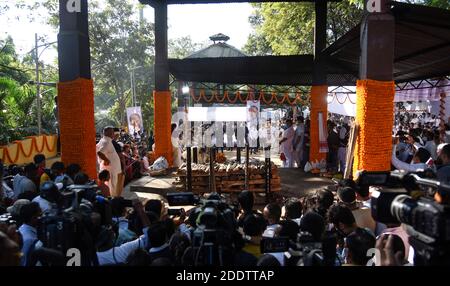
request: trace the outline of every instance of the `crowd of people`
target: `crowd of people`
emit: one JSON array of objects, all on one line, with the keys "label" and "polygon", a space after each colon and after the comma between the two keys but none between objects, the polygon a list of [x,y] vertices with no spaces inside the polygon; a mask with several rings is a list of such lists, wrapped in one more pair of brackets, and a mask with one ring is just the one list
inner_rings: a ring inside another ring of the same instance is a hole
[{"label": "crowd of people", "polygon": [[[92,222],[96,227],[89,232],[93,239],[95,258],[88,265],[179,266],[195,266],[216,263],[205,259],[198,252],[208,244],[202,244],[207,230],[219,233],[220,228],[224,234],[210,236],[220,259],[220,265],[247,266],[278,266],[303,265],[301,261],[295,260],[283,251],[266,250],[262,245],[266,239],[286,238],[291,246],[298,244],[306,233],[310,240],[303,243],[323,243],[325,237],[334,237],[332,261],[317,261],[311,265],[332,265],[336,266],[353,265],[363,266],[374,263],[368,251],[377,247],[382,253],[381,265],[413,265],[414,250],[408,242],[408,234],[400,224],[383,225],[371,217],[369,188],[360,188],[352,181],[343,181],[338,185],[318,190],[304,198],[290,198],[282,203],[269,203],[259,212],[254,206],[254,192],[242,191],[235,202],[229,200],[227,206],[237,206],[228,214],[221,208],[219,219],[211,223],[207,207],[194,208],[187,212],[183,208],[175,214],[171,213],[164,201],[154,199],[143,202],[137,200],[130,203],[121,197],[111,198],[101,188],[97,190],[97,202],[100,196],[110,201],[112,216],[111,228],[100,227],[101,222]],[[64,258],[55,259],[54,249],[48,249],[41,240],[39,228],[43,227],[45,216],[57,207],[61,184],[54,181],[86,185],[87,176],[77,171],[76,166],[69,166],[64,170],[52,169],[50,173],[45,175],[36,168],[27,167],[26,174],[17,173],[15,180],[21,180],[20,189],[13,189],[11,198],[4,196],[1,203],[14,202],[9,207],[0,209],[2,213],[8,212],[10,216],[0,222],[0,265],[64,265]],[[43,180],[47,175],[50,179],[43,182],[38,190],[33,188],[35,179]],[[198,236],[199,229],[203,235],[199,246]],[[90,220],[95,221],[97,216],[90,214]],[[3,181],[3,187],[9,185]]]},{"label": "crowd of people", "polygon": [[[66,265],[65,255],[50,247],[42,235],[42,228],[48,226],[50,214],[58,213],[69,208],[61,194],[72,186],[91,186],[96,195],[90,198],[84,197],[78,204],[90,205],[89,214],[82,223],[91,240],[89,248],[89,260],[84,261],[85,265],[193,266],[210,264],[249,266],[330,265],[336,266],[351,265],[375,265],[369,250],[378,249],[382,255],[378,265],[414,265],[415,250],[409,242],[409,234],[401,223],[383,224],[372,217],[370,188],[360,186],[351,180],[342,180],[337,185],[321,189],[300,199],[288,198],[282,203],[273,201],[258,211],[254,205],[254,193],[242,190],[235,202],[229,197],[225,204],[220,203],[224,198],[214,194],[202,204],[186,212],[184,209],[170,210],[163,200],[128,201],[121,197],[121,189],[125,181],[147,174],[150,169],[147,142],[130,138],[118,129],[107,126],[97,144],[97,152],[99,168],[98,177],[92,182],[76,163],[67,165],[59,161],[53,162],[48,170],[45,155],[37,154],[33,162],[22,167],[16,165],[4,166],[0,163],[0,265]],[[450,146],[436,124],[418,120],[412,124],[403,115],[397,117],[393,133],[394,146],[392,156],[393,169],[415,172],[426,169],[432,170],[437,181],[450,184]],[[309,120],[299,116],[294,123],[292,119],[286,119],[282,138],[280,144],[285,166],[303,166],[308,159]],[[333,116],[328,120],[328,169],[338,171],[345,169],[345,154],[351,122],[348,118]],[[290,249],[300,248],[303,254],[267,248],[267,240],[281,238],[288,242]],[[305,244],[322,252],[322,260],[305,261]],[[220,258],[208,260],[204,249],[209,249]],[[325,241],[332,241],[332,251],[326,251]],[[111,209],[110,221],[105,211],[105,204]]]},{"label": "crowd of people", "polygon": [[[444,124],[445,130],[441,130],[440,120],[428,113],[409,113],[402,111],[396,111],[393,133],[393,139],[392,170],[396,169],[411,172],[428,169],[432,170],[439,181],[450,184],[449,160],[450,120]],[[303,169],[308,160],[309,146],[309,119],[305,120],[303,116],[298,116],[295,121],[289,117],[284,119],[282,138],[280,142],[280,155],[282,162],[282,167],[298,167]],[[327,156],[327,172],[344,174],[346,166],[346,157],[350,131],[355,118],[334,114],[329,114],[327,125],[328,129],[327,140],[328,151]]]}]

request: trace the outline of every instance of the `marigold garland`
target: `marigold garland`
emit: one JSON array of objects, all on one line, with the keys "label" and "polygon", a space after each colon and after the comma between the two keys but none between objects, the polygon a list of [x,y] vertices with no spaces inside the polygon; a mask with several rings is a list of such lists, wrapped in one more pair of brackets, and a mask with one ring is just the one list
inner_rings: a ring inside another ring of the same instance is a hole
[{"label": "marigold garland", "polygon": [[[6,145],[2,147],[2,158],[5,163],[13,164],[17,163],[19,159],[21,154],[26,158],[30,157],[34,154],[38,154],[43,152],[46,149],[47,152],[51,153],[55,152],[57,143],[56,135],[42,135],[42,143],[40,148],[38,147],[37,140],[37,136],[30,136],[26,138],[31,140],[30,149],[26,152],[22,141],[15,141],[12,143],[16,145],[16,150],[14,158],[12,158]],[[53,146],[50,148],[47,137],[54,137]]]},{"label": "marigold garland", "polygon": [[229,97],[228,98],[229,103],[233,104],[237,102],[238,98],[240,98],[240,93],[241,92],[237,91],[233,100]]},{"label": "marigold garland", "polygon": [[278,104],[287,104],[292,105],[301,104],[305,104],[305,100],[302,99],[300,94],[298,92],[292,99],[287,92],[280,97],[277,93],[273,92],[270,94],[269,99],[265,95],[264,91],[260,91],[257,97],[255,97],[254,93],[251,91],[244,96],[240,91],[236,91],[233,99],[226,90],[221,98],[218,92],[214,91],[210,97],[206,96],[205,91],[201,89],[197,98],[193,90],[189,93],[194,102],[198,102],[202,100],[208,103],[214,102],[222,103],[226,100],[231,104],[235,103],[239,100],[242,104],[249,100],[258,100],[268,105],[272,104],[274,100]]},{"label": "marigold garland", "polygon": [[97,178],[97,172],[96,168],[97,162],[95,134],[94,103],[93,79],[78,78],[71,81],[58,83],[58,111],[60,127],[61,159],[65,164],[76,163],[80,165],[83,171],[91,178]]},{"label": "marigold garland", "polygon": [[327,94],[328,87],[324,85],[321,86],[312,86],[310,93],[311,102],[310,119],[311,117],[310,126],[310,162],[320,161],[326,158],[326,153],[319,153],[320,147],[319,136],[318,113],[322,112],[323,116],[323,124],[326,125],[327,119]]},{"label": "marigold garland", "polygon": [[392,131],[394,115],[394,107],[395,85],[393,81],[386,82],[371,80],[357,80],[357,87],[356,116],[356,121],[360,128],[356,143],[353,167],[353,175],[355,179],[358,170],[375,171],[389,171],[392,153]]},{"label": "marigold garland", "polygon": [[220,100],[218,94],[215,95],[216,101],[220,103],[223,103],[224,101],[228,96],[228,91],[225,91],[223,96]]}]

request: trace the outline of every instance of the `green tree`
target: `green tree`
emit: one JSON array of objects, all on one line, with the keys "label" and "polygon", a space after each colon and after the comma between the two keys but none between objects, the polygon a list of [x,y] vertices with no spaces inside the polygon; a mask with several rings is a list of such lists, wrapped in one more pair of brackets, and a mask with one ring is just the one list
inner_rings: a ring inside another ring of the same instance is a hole
[{"label": "green tree", "polygon": [[[107,1],[89,1],[89,29],[91,56],[92,75],[94,79],[94,85],[97,128],[101,129],[104,124],[113,122],[117,125],[126,125],[126,107],[132,105],[130,72],[134,69],[135,73],[135,86],[137,103],[141,106],[143,114],[145,127],[148,131],[152,127],[153,111],[151,97],[153,86],[154,40],[154,25],[144,19],[140,20],[137,16],[138,7],[134,1],[109,0]],[[59,23],[58,14],[58,0],[45,0],[44,5],[49,12],[48,23],[56,29]],[[109,115],[111,120],[105,120]]]},{"label": "green tree", "polygon": [[[313,53],[314,34],[314,22],[315,16],[313,3],[283,3],[271,3],[253,4],[255,9],[253,15],[248,19],[254,30],[249,38],[244,50],[253,55],[268,54],[282,55],[309,54]],[[328,4],[327,40],[328,45],[344,34],[358,23],[362,12],[357,3],[353,4],[346,0],[341,2]]]},{"label": "green tree", "polygon": [[[34,80],[34,58],[29,53],[21,60],[19,60],[16,49],[11,37],[8,36],[4,39],[0,39],[0,145],[6,144],[11,141],[22,139],[27,136],[38,134],[37,121],[36,86],[28,84],[30,80]],[[44,133],[54,133],[55,119],[53,112],[54,104],[55,88],[41,89],[41,97],[42,125]],[[41,71],[41,80],[46,81],[54,79],[58,76],[55,68],[39,62]]]},{"label": "green tree", "polygon": [[168,44],[168,48],[169,58],[181,59],[186,57],[195,52],[205,47],[205,44],[192,42],[193,41],[190,36],[186,36],[182,37],[169,40]]}]

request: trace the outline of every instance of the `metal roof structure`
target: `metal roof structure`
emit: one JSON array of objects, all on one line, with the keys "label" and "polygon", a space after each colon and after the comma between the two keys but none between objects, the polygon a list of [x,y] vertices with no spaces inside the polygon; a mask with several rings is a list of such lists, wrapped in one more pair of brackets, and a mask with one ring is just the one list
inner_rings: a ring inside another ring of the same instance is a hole
[{"label": "metal roof structure", "polygon": [[[450,11],[442,9],[403,3],[393,2],[391,10],[395,18],[395,23],[394,79],[396,83],[445,76],[450,74]],[[169,70],[178,80],[196,82],[207,82],[237,84],[301,85],[308,86],[312,85],[313,64],[313,55],[296,55],[292,56],[231,57],[204,58],[169,59]],[[360,38],[360,25],[358,25],[323,51],[327,56],[327,84],[339,86],[354,85],[359,76]]]},{"label": "metal roof structure", "polygon": [[[450,11],[448,10],[418,5],[404,3],[394,2],[391,10],[395,18],[395,37],[394,60],[394,79],[396,83],[399,83],[445,76],[450,74]],[[324,52],[329,56],[330,64],[338,66],[352,74],[357,74],[359,68],[360,46],[360,25],[358,25],[326,49]]]},{"label": "metal roof structure", "polygon": [[[316,2],[316,0],[140,0],[138,1],[142,4],[147,4],[151,6],[154,6],[155,2],[166,1],[167,5],[186,4],[210,4],[233,3],[261,3],[268,2],[266,3],[275,2]],[[329,2],[339,2],[343,0],[341,0],[326,0]]]},{"label": "metal roof structure", "polygon": [[210,37],[210,39],[215,42],[213,44],[190,55],[185,58],[191,59],[196,58],[216,58],[239,57],[248,57],[245,53],[234,47],[226,43],[229,39],[229,37],[223,34],[219,33]]}]

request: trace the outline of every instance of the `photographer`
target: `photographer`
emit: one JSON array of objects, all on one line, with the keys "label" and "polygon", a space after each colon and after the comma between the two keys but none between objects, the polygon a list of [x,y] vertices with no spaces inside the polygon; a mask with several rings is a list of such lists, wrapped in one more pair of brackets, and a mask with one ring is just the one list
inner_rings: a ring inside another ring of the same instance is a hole
[{"label": "photographer", "polygon": [[371,258],[368,254],[369,249],[371,249],[375,247],[376,240],[372,233],[362,228],[357,228],[345,238],[345,244],[344,253],[345,264],[342,266],[366,266],[368,262]]},{"label": "photographer", "polygon": [[21,259],[21,266],[27,266],[28,264],[29,256],[34,249],[36,244],[39,240],[37,234],[37,228],[39,221],[38,219],[41,215],[41,210],[38,203],[34,202],[22,206],[20,210],[20,217],[23,224],[20,226],[19,231],[22,236],[23,243],[22,250],[23,255]]},{"label": "photographer", "polygon": [[22,198],[32,200],[37,194],[37,188],[34,182],[37,177],[38,168],[34,163],[26,164],[24,172],[25,174],[24,176],[17,174],[14,178],[13,185],[14,195],[14,199]]},{"label": "photographer", "polygon": [[240,213],[238,217],[238,226],[242,227],[243,226],[243,222],[247,216],[253,215],[254,211],[253,209],[254,205],[254,194],[251,192],[247,190],[243,190],[238,196],[238,200],[240,209]]},{"label": "photographer", "polygon": [[42,211],[42,212],[46,212],[57,206],[58,202],[60,198],[60,190],[62,187],[62,183],[56,184],[51,181],[45,181],[40,187],[40,195],[34,198],[32,201],[38,203]]},{"label": "photographer", "polygon": [[263,213],[264,217],[267,222],[268,225],[266,229],[263,234],[263,237],[273,237],[277,236],[280,228],[279,221],[280,223],[281,214],[281,210],[280,206],[274,203],[273,203],[266,205],[266,206],[263,211]]},{"label": "photographer", "polygon": [[129,221],[127,217],[127,212],[125,199],[122,197],[116,197],[111,200],[111,204],[113,219],[112,219],[115,225],[118,229],[118,236],[116,237],[115,246],[119,246],[127,242],[134,240],[138,236],[134,232],[129,229]]},{"label": "photographer", "polygon": [[343,253],[340,251],[344,249],[344,239],[351,233],[357,229],[357,225],[354,217],[350,209],[343,205],[339,204],[335,204],[329,209],[328,216],[328,222],[331,223],[338,236],[338,254],[340,255]]},{"label": "photographer", "polygon": [[260,245],[263,233],[267,226],[266,222],[263,217],[258,215],[254,214],[246,217],[243,222],[243,231],[246,238],[245,240],[245,244],[242,250],[258,258],[262,255],[261,252]]},{"label": "photographer", "polygon": [[134,240],[112,248],[108,250],[101,252],[97,252],[98,264],[101,265],[105,265],[122,264],[126,262],[128,256],[134,251],[139,248],[148,249],[150,246],[148,239],[148,228],[151,224],[142,204],[140,201],[133,201],[133,207],[142,223],[143,227],[142,229],[143,235],[138,238]]},{"label": "photographer", "polygon": [[149,227],[148,232],[148,237],[151,248],[149,249],[150,259],[152,262],[158,259],[164,258],[168,259],[172,264],[173,260],[173,257],[168,244],[169,238],[167,232],[166,226],[164,222],[156,222]]},{"label": "photographer", "polygon": [[352,188],[348,187],[339,188],[337,192],[338,197],[340,202],[341,202],[351,210],[354,217],[356,221],[356,224],[360,227],[367,228],[373,232],[375,232],[376,224],[375,220],[372,217],[370,208],[364,206],[356,201],[356,193]]},{"label": "photographer", "polygon": [[66,174],[65,173],[65,167],[63,162],[62,162],[56,161],[58,162],[54,162],[51,167],[52,176],[54,177],[54,182],[57,183],[62,183],[64,187],[74,184],[73,180]]},{"label": "photographer", "polygon": [[316,197],[316,202],[314,208],[313,206],[313,210],[323,217],[325,219],[326,219],[329,208],[333,205],[334,201],[334,197],[333,193],[329,190],[325,189],[322,189],[317,191],[315,195]]},{"label": "photographer", "polygon": [[436,176],[437,174],[437,180],[442,183],[449,184],[450,184],[450,144],[445,144],[440,151],[439,158],[440,164],[437,171]]},{"label": "photographer", "polygon": [[398,139],[397,137],[394,141],[393,151],[391,161],[392,164],[396,169],[405,171],[410,172],[416,172],[422,170],[424,170],[428,168],[427,161],[430,159],[431,155],[426,149],[422,147],[418,147],[414,153],[413,157],[410,164],[403,162],[397,158],[396,154],[396,150],[398,143]]},{"label": "photographer", "polygon": [[300,201],[296,198],[289,198],[286,202],[284,206],[285,212],[285,219],[293,221],[299,225],[300,225],[300,221],[302,216],[302,211],[303,207]]},{"label": "photographer", "polygon": [[311,211],[309,212],[308,212],[303,216],[301,221],[299,230],[302,232],[306,232],[312,235],[312,238],[316,241],[321,241],[323,233],[324,233],[325,229],[325,221],[322,216],[312,211]]}]

